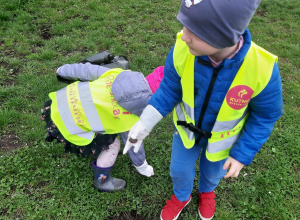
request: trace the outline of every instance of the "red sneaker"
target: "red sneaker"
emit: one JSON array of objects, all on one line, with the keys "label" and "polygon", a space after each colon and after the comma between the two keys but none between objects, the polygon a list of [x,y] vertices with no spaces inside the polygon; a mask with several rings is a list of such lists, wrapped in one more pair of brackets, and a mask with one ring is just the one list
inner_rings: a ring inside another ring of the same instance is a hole
[{"label": "red sneaker", "polygon": [[215,211],[215,205],[216,201],[214,200],[215,196],[215,194],[213,190],[212,192],[206,193],[199,193],[199,206],[198,211],[199,215],[202,220],[210,220],[213,218]]},{"label": "red sneaker", "polygon": [[171,200],[167,200],[166,204],[163,208],[161,212],[160,219],[163,220],[176,220],[179,216],[183,208],[190,202],[191,198],[191,195],[190,197],[187,201],[181,202],[173,195],[171,198]]}]

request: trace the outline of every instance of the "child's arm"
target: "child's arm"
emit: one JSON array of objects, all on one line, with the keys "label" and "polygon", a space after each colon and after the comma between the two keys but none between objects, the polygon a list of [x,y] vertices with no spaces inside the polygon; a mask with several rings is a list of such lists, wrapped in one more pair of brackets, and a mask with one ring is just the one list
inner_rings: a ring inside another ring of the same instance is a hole
[{"label": "child's arm", "polygon": [[74,64],[66,64],[60,67],[57,72],[57,76],[58,78],[62,78],[67,80],[76,81],[78,80],[83,81],[92,81],[97,79],[104,73],[110,69],[99,65],[95,65],[88,63],[82,64],[84,63],[76,63]]},{"label": "child's arm", "polygon": [[282,107],[283,103],[282,98],[282,92],[281,79],[279,73],[279,69],[277,64],[275,62],[272,75],[270,80],[268,84],[260,94],[252,99],[249,104],[249,116],[245,125],[242,131],[241,137],[239,139],[231,150],[229,155],[233,158],[246,165],[250,165],[254,157],[261,147],[268,139],[273,129],[275,122],[281,117],[282,113]]},{"label": "child's arm", "polygon": [[[164,75],[159,87],[153,95],[149,101],[148,105],[143,111],[138,122],[132,127],[129,134],[130,138],[127,142],[124,148],[123,153],[124,154],[133,146],[136,152],[139,148],[140,144],[145,137],[149,134],[154,126],[165,116],[174,109],[174,108],[182,99],[182,92],[181,79],[175,69],[173,60],[173,56],[174,46],[170,52],[167,58],[164,69]],[[134,140],[134,143],[129,140]]]},{"label": "child's arm", "polygon": [[[130,158],[135,167],[140,174],[149,177],[154,175],[153,167],[147,163],[146,159],[145,158],[145,152],[142,144],[138,152],[136,153],[135,154],[132,147],[128,152]],[[123,132],[125,133],[120,133],[120,137],[122,138],[123,143],[126,143],[128,137],[128,133],[130,132]]]}]

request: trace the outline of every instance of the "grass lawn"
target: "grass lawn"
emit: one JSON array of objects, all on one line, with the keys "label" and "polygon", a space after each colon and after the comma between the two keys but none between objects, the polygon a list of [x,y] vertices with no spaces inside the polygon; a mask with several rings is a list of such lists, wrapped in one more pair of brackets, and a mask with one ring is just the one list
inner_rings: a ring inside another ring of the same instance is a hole
[{"label": "grass lawn", "polygon": [[[160,210],[173,193],[169,169],[173,128],[171,114],[162,120],[145,141],[145,147],[148,163],[154,167],[155,177],[148,178],[138,175],[127,155],[119,155],[112,175],[126,180],[127,188],[123,191],[115,193],[100,193],[92,187],[93,177],[91,165],[92,158],[79,159],[75,155],[65,154],[62,144],[44,142],[45,134],[44,124],[40,119],[40,109],[48,98],[48,93],[59,89],[67,85],[57,81],[54,71],[63,64],[77,62],[100,51],[107,50],[116,55],[124,55],[129,59],[132,70],[140,71],[147,75],[155,68],[164,64],[167,54],[174,43],[176,34],[182,28],[176,18],[181,1],[143,0],[136,1],[104,0],[1,0],[0,9],[0,171],[0,219],[148,219],[159,219]],[[244,168],[237,179],[222,180],[216,190],[217,198],[217,211],[214,219],[300,219],[299,166],[300,134],[299,130],[300,84],[300,49],[299,45],[300,33],[300,5],[298,0],[263,0],[249,27],[254,42],[279,56],[279,63],[282,79],[284,102],[284,114],[276,124],[272,135],[256,157],[251,165]],[[197,182],[196,180],[191,203],[184,210],[179,219],[199,219],[197,211]]]}]

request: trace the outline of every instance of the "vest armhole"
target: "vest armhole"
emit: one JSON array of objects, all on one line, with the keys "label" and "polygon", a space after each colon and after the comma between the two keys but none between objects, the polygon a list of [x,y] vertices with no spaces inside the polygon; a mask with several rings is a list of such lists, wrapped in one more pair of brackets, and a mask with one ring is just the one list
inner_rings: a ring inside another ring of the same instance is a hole
[{"label": "vest armhole", "polygon": [[[265,79],[264,81],[263,79],[264,85],[260,87],[260,89],[255,91],[252,97],[253,98],[257,96],[268,84],[271,78],[275,62],[276,62],[278,61],[278,57],[263,48],[259,46],[253,42],[251,42],[252,46],[253,46],[254,50],[258,51],[260,55],[260,59],[265,61],[263,61],[267,66],[268,64],[268,69],[266,69],[264,74],[267,76],[261,76],[266,78]],[[272,62],[272,66],[271,64]]]}]

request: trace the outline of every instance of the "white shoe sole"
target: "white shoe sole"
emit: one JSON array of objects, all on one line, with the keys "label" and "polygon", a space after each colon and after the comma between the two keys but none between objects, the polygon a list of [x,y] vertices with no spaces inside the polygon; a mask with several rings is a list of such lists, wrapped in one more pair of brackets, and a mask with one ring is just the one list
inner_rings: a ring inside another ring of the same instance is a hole
[{"label": "white shoe sole", "polygon": [[[191,200],[191,196],[190,199],[187,203],[178,214],[173,220],[177,220],[180,214],[184,208],[185,207],[188,205]],[[161,210],[160,219],[161,220],[163,220],[162,216],[162,212]]]},{"label": "white shoe sole", "polygon": [[210,218],[204,218],[201,214],[199,208],[198,209],[198,213],[201,219],[202,220],[211,220],[214,216],[214,215]]}]

